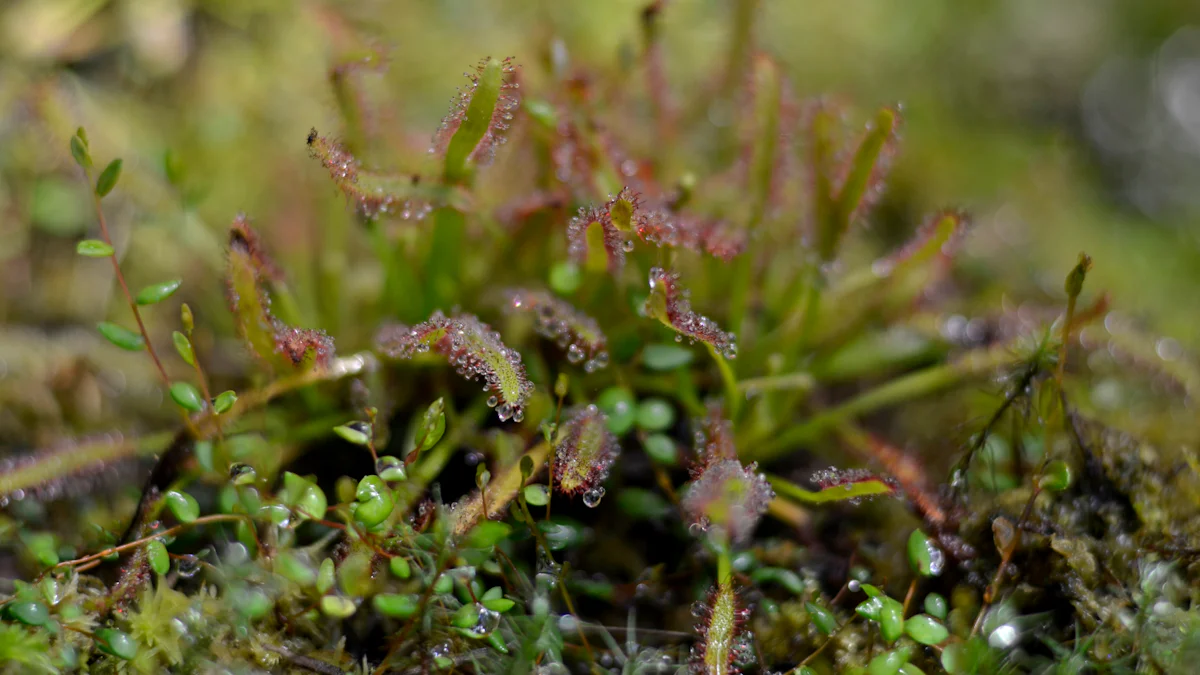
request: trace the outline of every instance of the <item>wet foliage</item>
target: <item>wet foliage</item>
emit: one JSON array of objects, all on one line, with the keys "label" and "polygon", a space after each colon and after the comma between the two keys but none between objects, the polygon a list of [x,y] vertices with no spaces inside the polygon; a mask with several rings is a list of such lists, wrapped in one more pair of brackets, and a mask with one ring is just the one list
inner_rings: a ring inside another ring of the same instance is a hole
[{"label": "wet foliage", "polygon": [[[0,670],[7,672],[253,673],[866,673],[1188,673],[1200,657],[1200,453],[1194,407],[1200,367],[1175,341],[1151,334],[1093,281],[1107,261],[1086,256],[1042,273],[1055,283],[996,288],[991,258],[967,247],[977,233],[969,212],[950,208],[898,219],[888,180],[903,150],[903,107],[800,96],[787,67],[754,42],[755,2],[738,2],[719,74],[686,88],[667,79],[658,22],[675,7],[664,1],[638,14],[642,43],[620,71],[554,56],[526,61],[487,56],[470,69],[445,118],[415,141],[387,130],[388,105],[368,83],[395,66],[356,23],[325,7],[318,22],[343,51],[324,65],[336,111],[336,131],[297,133],[287,173],[298,185],[289,219],[226,213],[223,226],[133,227],[172,208],[135,195],[162,189],[181,202],[185,225],[198,219],[185,158],[168,153],[156,182],[128,175],[110,140],[47,115],[36,128],[60,141],[41,150],[45,169],[77,181],[91,224],[63,250],[88,275],[103,267],[110,301],[73,360],[0,414]],[[219,253],[207,269],[165,274],[148,238],[184,249],[201,238]],[[38,356],[5,356],[0,363],[23,379]],[[319,203],[293,178],[310,172],[326,190]],[[89,404],[117,434],[81,421]],[[871,230],[882,223],[904,233],[887,242]]]}]

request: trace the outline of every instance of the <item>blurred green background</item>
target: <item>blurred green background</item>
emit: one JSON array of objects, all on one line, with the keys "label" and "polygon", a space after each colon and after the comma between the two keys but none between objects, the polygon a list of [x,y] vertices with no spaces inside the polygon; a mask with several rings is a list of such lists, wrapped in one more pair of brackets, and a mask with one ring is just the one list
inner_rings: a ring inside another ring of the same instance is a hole
[{"label": "blurred green background", "polygon": [[[337,134],[340,124],[329,68],[372,50],[385,55],[389,67],[367,78],[372,128],[380,140],[367,156],[391,168],[420,169],[432,133],[467,68],[485,55],[512,55],[523,65],[522,86],[535,92],[548,63],[620,74],[642,49],[642,0],[272,2],[265,0],[9,0],[0,10],[0,430],[55,428],[39,415],[80,417],[84,428],[104,428],[108,393],[150,401],[161,395],[144,359],[103,345],[91,326],[103,318],[127,318],[108,266],[75,257],[74,243],[97,228],[87,194],[67,150],[67,138],[85,125],[98,163],[120,155],[126,162],[120,188],[104,202],[132,287],[174,276],[186,279],[181,295],[209,331],[213,375],[239,373],[241,349],[219,349],[231,333],[219,285],[226,226],[239,210],[253,215],[304,308],[336,336],[341,352],[366,346],[377,325],[350,320],[379,289],[380,272],[350,209],[304,146],[310,127]],[[968,3],[931,0],[760,0],[755,47],[779,58],[799,96],[836,95],[865,107],[901,101],[907,116],[902,149],[874,235],[900,242],[925,213],[944,206],[963,206],[977,222],[967,251],[986,257],[997,282],[988,287],[996,306],[1031,289],[1055,298],[1080,249],[1096,259],[1088,288],[1111,291],[1114,308],[1161,336],[1160,357],[1200,349],[1200,10],[1195,0],[983,0]],[[664,3],[660,17],[670,93],[683,105],[720,84],[737,3],[727,0],[677,0]],[[318,278],[340,278],[346,292],[323,297]],[[100,377],[82,373],[85,353],[109,368]],[[704,113],[716,132],[729,115],[716,105]],[[175,316],[157,317],[158,330],[169,331]],[[58,402],[40,407],[39,395]]]}]

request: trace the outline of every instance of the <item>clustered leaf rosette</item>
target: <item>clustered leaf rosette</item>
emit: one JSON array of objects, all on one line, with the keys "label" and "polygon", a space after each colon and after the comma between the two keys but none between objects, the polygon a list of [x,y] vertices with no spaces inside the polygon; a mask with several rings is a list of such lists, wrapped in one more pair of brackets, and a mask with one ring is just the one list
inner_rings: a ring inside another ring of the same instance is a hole
[{"label": "clustered leaf rosette", "polygon": [[725,583],[711,588],[704,603],[697,603],[692,612],[701,621],[694,626],[699,638],[690,653],[691,671],[697,675],[735,675],[741,671],[736,664],[747,659],[750,644],[743,639],[745,624],[750,615],[750,609],[746,607],[732,585]]},{"label": "clustered leaf rosette", "polygon": [[[490,113],[485,131],[467,155],[467,160],[477,166],[487,165],[494,157],[496,148],[504,143],[515,110],[520,102],[517,94],[516,67],[511,56],[500,61],[489,57],[481,60],[472,72],[464,73],[471,83],[465,88],[460,90],[452,101],[451,110],[443,119],[433,137],[429,154],[446,155],[450,150],[455,136],[464,123],[468,123],[473,102],[477,109]],[[485,96],[495,96],[495,102],[474,100],[480,92]]]},{"label": "clustered leaf rosette", "polygon": [[535,388],[527,376],[520,352],[506,346],[498,333],[472,315],[464,314],[448,317],[436,310],[429,320],[412,327],[394,326],[384,329],[377,338],[380,350],[391,358],[408,359],[431,350],[446,357],[450,364],[456,367],[458,373],[469,379],[483,379],[486,391],[491,393],[487,403],[495,408],[500,419],[521,422],[524,416],[524,406]]},{"label": "clustered leaf rosette", "polygon": [[582,494],[587,502],[596,503],[603,495],[604,489],[602,485],[621,449],[614,434],[609,430],[607,417],[594,403],[568,412],[569,418],[560,430],[556,439],[554,472],[555,488],[561,493],[571,495]]},{"label": "clustered leaf rosette", "polygon": [[265,288],[266,282],[279,282],[282,276],[263,248],[255,232],[244,214],[235,218],[230,230],[227,278],[227,295],[238,330],[253,352],[260,358],[274,365],[311,366],[323,367],[329,363],[335,353],[333,339],[321,330],[290,327],[270,312],[271,299]]},{"label": "clustered leaf rosette", "polygon": [[680,334],[676,340],[686,337],[692,341],[700,341],[712,347],[716,352],[729,359],[737,358],[736,336],[732,333],[723,331],[715,321],[692,311],[688,297],[688,292],[679,285],[679,274],[655,267],[650,270],[649,277],[650,293],[646,301],[645,310],[647,315],[658,320]]},{"label": "clustered leaf rosette", "polygon": [[533,316],[535,330],[541,335],[552,340],[560,347],[566,350],[568,361],[573,364],[582,363],[585,371],[590,373],[607,366],[609,359],[606,337],[595,320],[578,310],[570,304],[545,291],[521,289],[509,289],[504,292],[506,313],[527,313]]}]

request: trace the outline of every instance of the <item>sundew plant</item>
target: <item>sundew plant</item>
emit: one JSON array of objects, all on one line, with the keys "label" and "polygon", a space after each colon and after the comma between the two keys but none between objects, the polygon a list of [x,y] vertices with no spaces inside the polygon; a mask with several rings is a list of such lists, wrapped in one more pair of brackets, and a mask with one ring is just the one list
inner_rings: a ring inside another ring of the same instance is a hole
[{"label": "sundew plant", "polygon": [[[1200,374],[1190,355],[1161,358],[1162,341],[1121,314],[1088,272],[1114,262],[1082,254],[1049,271],[1053,285],[993,292],[986,258],[965,252],[976,233],[970,210],[951,206],[896,225],[888,173],[904,151],[905,105],[809,95],[753,35],[757,2],[732,2],[734,23],[711,82],[677,86],[658,28],[675,4],[655,1],[637,16],[641,41],[617,70],[531,49],[529,58],[463,53],[466,74],[439,126],[397,141],[374,75],[402,65],[352,24],[325,17],[347,49],[328,63],[328,97],[338,116],[294,137],[288,175],[316,176],[337,201],[315,233],[253,213],[227,213],[215,236],[222,260],[210,273],[150,276],[143,239],[186,251],[195,241],[139,226],[154,214],[130,196],[151,188],[108,151],[114,144],[62,108],[44,124],[55,139],[39,160],[86,196],[88,231],[71,241],[75,266],[112,281],[103,318],[87,331],[90,348],[50,388],[5,395],[0,422],[0,671],[15,673],[765,673],[814,674],[1189,673],[1200,658],[1200,461],[1192,403]],[[184,154],[169,151],[154,173],[162,212],[201,200]],[[84,404],[124,410],[105,435],[73,422]],[[37,358],[18,349],[0,361],[13,382],[30,376]],[[116,372],[130,385],[90,387],[97,371]],[[887,218],[893,242],[871,230]],[[1119,391],[1127,407],[1104,406]]]}]

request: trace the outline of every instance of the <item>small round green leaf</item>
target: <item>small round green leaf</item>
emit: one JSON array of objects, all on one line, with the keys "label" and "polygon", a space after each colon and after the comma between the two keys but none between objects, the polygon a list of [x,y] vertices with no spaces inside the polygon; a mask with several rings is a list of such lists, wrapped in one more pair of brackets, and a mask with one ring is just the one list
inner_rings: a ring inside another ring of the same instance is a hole
[{"label": "small round green leaf", "polygon": [[512,528],[505,523],[496,521],[484,520],[467,534],[466,546],[470,548],[490,548],[506,538],[511,532]]},{"label": "small round green leaf", "polygon": [[896,675],[902,666],[907,662],[910,655],[908,649],[900,648],[877,655],[868,663],[867,672],[868,675]]},{"label": "small round green leaf", "polygon": [[418,599],[414,595],[400,594],[380,594],[375,596],[372,601],[376,610],[382,614],[395,618],[406,619],[415,615],[419,607]]},{"label": "small round green leaf", "polygon": [[[365,424],[360,422],[356,422],[337,426],[333,428],[334,433],[348,442],[356,445],[367,446],[371,440],[366,430],[364,430]],[[370,427],[366,427],[368,431]]]},{"label": "small round green leaf", "polygon": [[233,391],[225,391],[218,395],[213,402],[213,409],[218,414],[222,414],[228,411],[237,400],[237,394]]},{"label": "small round green leaf", "polygon": [[832,634],[838,628],[837,621],[833,613],[822,607],[811,602],[805,602],[805,608],[813,624],[819,632],[827,636]]},{"label": "small round green leaf", "polygon": [[189,365],[194,366],[195,362],[194,350],[188,337],[177,330],[172,333],[173,344],[177,352],[184,361]]},{"label": "small round green leaf", "polygon": [[323,614],[330,617],[338,619],[343,619],[347,618],[355,613],[356,607],[353,600],[345,597],[333,595],[326,595],[321,598],[320,607]]},{"label": "small round green leaf", "polygon": [[528,504],[536,506],[545,506],[549,500],[549,494],[545,485],[541,484],[534,484],[524,487],[524,496]]},{"label": "small round green leaf", "polygon": [[192,412],[199,412],[204,410],[205,404],[204,400],[199,391],[194,386],[187,382],[179,381],[171,384],[169,390],[169,394],[172,400],[182,408]]},{"label": "small round green leaf", "polygon": [[77,254],[87,257],[108,257],[113,255],[114,251],[113,247],[103,241],[94,239],[79,241],[76,248]]},{"label": "small round green leaf", "polygon": [[643,446],[648,456],[653,460],[661,464],[668,466],[674,466],[678,464],[678,451],[675,441],[668,436],[661,434],[651,434],[644,439]]},{"label": "small round green leaf", "polygon": [[694,358],[694,352],[679,346],[668,344],[653,344],[645,347],[642,353],[643,364],[650,370],[663,371],[675,370],[691,363]]},{"label": "small round green leaf", "polygon": [[194,521],[199,515],[199,506],[195,498],[188,494],[183,492],[172,490],[167,493],[165,497],[168,508],[176,518],[183,523],[189,523]]},{"label": "small round green leaf", "polygon": [[411,566],[409,562],[406,558],[399,556],[389,559],[389,568],[392,574],[398,578],[403,579],[408,579],[411,575]]},{"label": "small round green leaf", "polygon": [[154,539],[147,543],[146,548],[147,559],[153,571],[160,575],[165,574],[170,570],[170,559],[165,545],[159,539]]},{"label": "small round green leaf", "polygon": [[129,635],[119,630],[110,628],[105,628],[96,631],[94,635],[96,643],[100,650],[115,657],[126,660],[131,660],[137,655],[138,645]]},{"label": "small round green leaf", "polygon": [[936,576],[940,574],[944,566],[944,554],[931,539],[919,530],[914,530],[909,537],[907,545],[907,551],[910,563],[914,571],[923,576]]},{"label": "small round green leaf", "polygon": [[422,452],[431,448],[441,439],[445,431],[445,408],[444,399],[438,398],[428,408],[424,413],[421,419],[420,425],[414,437],[416,451]]},{"label": "small round green leaf", "polygon": [[657,397],[644,399],[638,406],[636,422],[639,427],[648,431],[663,431],[669,428],[675,421],[675,410],[667,401]]},{"label": "small round green leaf", "polygon": [[633,426],[637,418],[636,402],[632,394],[628,390],[618,387],[611,387],[601,392],[597,399],[596,403],[607,417],[609,430],[619,437],[629,431]]},{"label": "small round green leaf", "polygon": [[18,601],[8,604],[5,608],[6,614],[13,619],[21,623],[32,626],[40,626],[46,623],[49,619],[49,611],[45,604],[40,602],[26,601]]},{"label": "small round green leaf", "polygon": [[447,574],[441,574],[436,580],[433,585],[433,591],[437,594],[442,594],[449,593],[453,588],[453,578]]},{"label": "small round green leaf", "polygon": [[904,625],[905,632],[915,641],[921,644],[930,645],[940,644],[949,637],[949,633],[943,624],[936,619],[926,614],[921,614],[909,618]]},{"label": "small round green leaf", "polygon": [[149,305],[157,303],[171,296],[178,290],[182,283],[182,279],[174,279],[147,286],[140,290],[136,296],[135,300],[138,305]]},{"label": "small round green leaf", "polygon": [[119,157],[110,162],[101,173],[97,179],[95,190],[96,195],[101,198],[110,193],[117,183],[121,173],[123,162]]},{"label": "small round green leaf", "polygon": [[897,601],[889,597],[883,599],[879,617],[881,634],[888,643],[894,642],[903,634],[905,627],[903,615],[903,606]]},{"label": "small round green leaf", "polygon": [[316,586],[319,593],[326,593],[332,588],[335,582],[335,567],[332,559],[326,558],[320,563],[317,579]]},{"label": "small round green leaf", "polygon": [[501,598],[484,599],[481,603],[489,610],[501,613],[504,613],[512,609],[515,604],[513,600],[501,597]]},{"label": "small round green leaf", "polygon": [[110,322],[99,322],[96,327],[103,337],[116,346],[129,351],[139,351],[143,349],[145,345],[145,341],[142,335]]},{"label": "small round green leaf", "polygon": [[935,593],[929,593],[924,600],[924,607],[926,612],[931,615],[940,619],[945,619],[948,611],[948,605],[946,600],[942,595]]},{"label": "small round green leaf", "polygon": [[92,167],[93,163],[89,153],[86,141],[77,134],[71,137],[69,142],[71,154],[75,161],[81,168],[88,169]]},{"label": "small round green leaf", "polygon": [[1038,481],[1039,487],[1044,490],[1055,492],[1064,490],[1069,487],[1072,481],[1072,473],[1069,465],[1065,461],[1057,460],[1047,464]]}]

